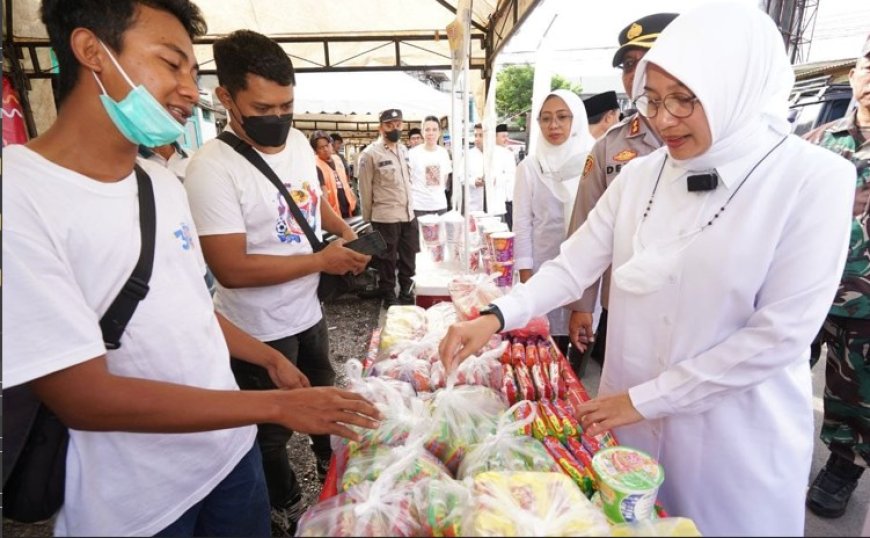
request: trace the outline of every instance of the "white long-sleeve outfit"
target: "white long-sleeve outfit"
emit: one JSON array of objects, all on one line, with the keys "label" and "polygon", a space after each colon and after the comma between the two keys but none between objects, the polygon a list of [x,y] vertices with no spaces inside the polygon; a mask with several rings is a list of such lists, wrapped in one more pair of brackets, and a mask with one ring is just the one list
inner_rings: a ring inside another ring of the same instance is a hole
[{"label": "white long-sleeve outfit", "polygon": [[[810,372],[806,355],[831,302],[845,261],[855,171],[849,163],[791,136],[752,175],[717,220],[690,242],[662,290],[645,295],[631,294],[614,285],[611,289],[608,342],[599,395],[629,392],[632,402],[646,420],[616,430],[619,443],[647,451],[663,464],[666,478],[658,496],[671,515],[693,517],[704,535],[803,535],[804,500],[814,443]],[[506,330],[523,326],[530,318],[574,300],[612,263],[617,269],[633,255],[633,240],[666,152],[662,148],[647,157],[632,161],[614,181],[579,230],[563,243],[559,257],[543,265],[531,280],[494,302],[504,313]],[[746,173],[778,139],[771,133],[764,146],[719,169],[723,185],[708,193],[687,193],[684,170],[670,164],[665,168],[651,210],[641,230],[642,239],[672,238],[707,221],[733,192]]]},{"label": "white long-sleeve outfit", "polygon": [[[564,205],[543,182],[537,160],[533,156],[525,159],[517,168],[514,196],[513,225],[515,236],[515,270],[532,269],[535,274],[545,262],[558,256],[561,243],[564,239],[565,219]],[[570,312],[567,308],[556,308],[548,313],[551,335],[567,335]]]}]

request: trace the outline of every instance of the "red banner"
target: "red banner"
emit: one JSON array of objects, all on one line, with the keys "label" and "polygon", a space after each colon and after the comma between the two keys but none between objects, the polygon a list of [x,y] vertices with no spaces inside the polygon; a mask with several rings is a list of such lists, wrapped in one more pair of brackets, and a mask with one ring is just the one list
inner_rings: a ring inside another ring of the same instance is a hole
[{"label": "red banner", "polygon": [[19,98],[19,94],[14,88],[10,79],[6,74],[3,74],[2,91],[2,145],[4,147],[10,144],[19,144],[26,143],[28,139],[23,113]]}]

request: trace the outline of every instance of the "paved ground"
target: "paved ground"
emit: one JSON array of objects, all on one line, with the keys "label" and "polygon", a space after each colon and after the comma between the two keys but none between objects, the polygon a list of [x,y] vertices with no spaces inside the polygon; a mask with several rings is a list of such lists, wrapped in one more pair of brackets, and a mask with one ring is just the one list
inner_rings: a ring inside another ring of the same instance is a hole
[{"label": "paved ground", "polygon": [[[836,519],[827,519],[818,517],[807,510],[805,530],[805,536],[860,536],[865,516],[870,505],[870,472],[861,481],[851,500],[846,513],[843,517]],[[813,464],[808,484],[825,464],[829,453],[825,445],[819,440],[818,435],[822,420],[822,396],[824,388],[824,361],[823,359],[813,368],[813,386],[816,427]],[[594,396],[597,392],[600,375],[600,367],[596,362],[590,361],[582,380],[590,394]]]}]

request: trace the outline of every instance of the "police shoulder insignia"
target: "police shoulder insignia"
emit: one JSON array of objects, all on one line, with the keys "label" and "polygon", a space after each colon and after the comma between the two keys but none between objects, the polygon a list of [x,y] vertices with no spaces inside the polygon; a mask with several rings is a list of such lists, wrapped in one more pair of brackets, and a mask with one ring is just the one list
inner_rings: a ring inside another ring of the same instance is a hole
[{"label": "police shoulder insignia", "polygon": [[591,154],[589,155],[588,155],[585,161],[582,177],[585,177],[592,169],[594,162],[594,158]]},{"label": "police shoulder insignia", "polygon": [[626,149],[614,155],[613,160],[617,162],[626,162],[631,160],[637,156],[637,152],[627,149]]},{"label": "police shoulder insignia", "polygon": [[630,126],[629,135],[634,135],[638,133],[640,129],[640,120],[637,116],[631,123]]},{"label": "police shoulder insignia", "polygon": [[628,40],[632,40],[641,35],[643,31],[642,26],[634,22],[627,31],[626,36]]}]

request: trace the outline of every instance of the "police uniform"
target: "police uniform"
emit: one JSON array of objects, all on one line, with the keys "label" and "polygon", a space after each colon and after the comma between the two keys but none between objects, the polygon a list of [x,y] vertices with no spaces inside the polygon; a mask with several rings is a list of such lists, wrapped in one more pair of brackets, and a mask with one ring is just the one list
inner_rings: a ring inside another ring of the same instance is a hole
[{"label": "police uniform", "polygon": [[[385,298],[395,298],[396,269],[403,299],[409,299],[415,271],[416,254],[419,250],[419,241],[417,221],[413,212],[412,188],[407,147],[400,142],[396,143],[395,150],[388,148],[382,137],[365,148],[361,155],[358,174],[362,215],[364,220],[372,223],[372,227],[381,233],[387,245],[386,252],[374,257],[373,263],[379,272],[379,287]],[[380,113],[381,123],[401,118],[401,111],[393,108]]]},{"label": "police uniform", "polygon": [[[609,129],[603,137],[596,142],[585,164],[567,233],[568,237],[585,222],[589,213],[607,188],[626,164],[637,157],[647,155],[661,146],[661,142],[647,122],[639,113],[634,113]],[[678,15],[674,13],[657,13],[640,18],[623,28],[619,35],[620,47],[614,55],[612,65],[617,68],[623,61],[625,53],[633,49],[648,49],[652,47],[659,34]],[[602,308],[595,344],[592,354],[603,361],[605,348],[608,300],[611,269],[609,267],[601,279],[588,288],[579,300],[568,306],[573,312],[594,312],[600,282],[602,294],[601,302]]]}]

